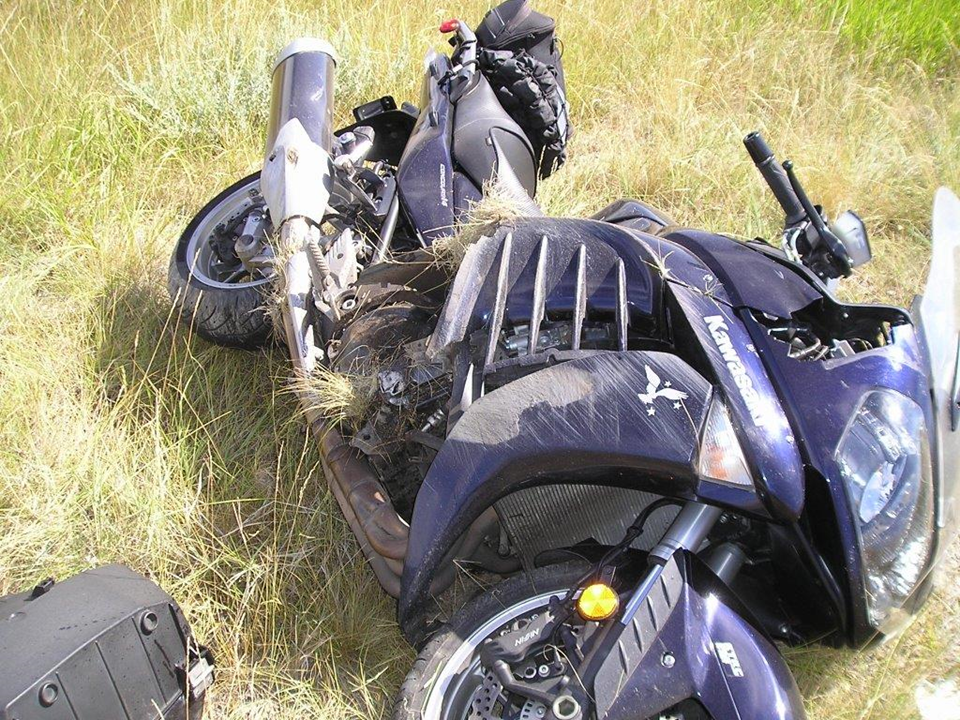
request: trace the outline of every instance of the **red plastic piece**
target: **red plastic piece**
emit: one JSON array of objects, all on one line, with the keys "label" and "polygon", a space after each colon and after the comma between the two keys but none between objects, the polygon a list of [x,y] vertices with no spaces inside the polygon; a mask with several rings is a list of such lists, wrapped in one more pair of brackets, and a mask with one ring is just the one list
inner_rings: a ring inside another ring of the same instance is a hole
[{"label": "red plastic piece", "polygon": [[457,31],[459,28],[459,21],[456,19],[450,19],[441,23],[439,30],[442,33],[451,33]]}]

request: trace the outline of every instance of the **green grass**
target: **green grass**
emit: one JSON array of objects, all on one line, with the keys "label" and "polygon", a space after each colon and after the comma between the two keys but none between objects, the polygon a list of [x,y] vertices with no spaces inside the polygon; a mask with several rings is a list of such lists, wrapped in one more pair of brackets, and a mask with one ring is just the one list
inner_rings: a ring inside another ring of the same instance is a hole
[{"label": "green grass", "polygon": [[838,27],[842,35],[854,44],[858,52],[873,57],[880,63],[892,63],[903,62],[914,63],[928,70],[945,74],[956,69],[960,39],[960,9],[953,0],[820,0],[828,27]]},{"label": "green grass", "polygon": [[[179,231],[209,196],[260,163],[270,57],[295,34],[327,35],[339,48],[338,119],[346,120],[353,105],[388,92],[416,101],[423,51],[441,43],[435,26],[454,12],[476,23],[487,3],[438,7],[423,0],[303,3],[244,0],[152,0],[140,3],[15,0],[0,7],[0,593],[114,560],[150,573],[180,600],[202,638],[214,644],[221,668],[211,718],[364,718],[381,716],[411,659],[393,623],[394,605],[380,593],[323,482],[317,456],[286,387],[287,369],[281,349],[247,355],[211,347],[172,322],[164,288],[167,256]],[[685,222],[745,236],[775,233],[779,214],[739,143],[746,131],[761,128],[782,157],[793,157],[807,186],[831,211],[854,206],[871,226],[876,260],[847,287],[849,296],[905,303],[920,287],[927,261],[930,201],[939,183],[960,187],[960,101],[956,47],[957,10],[950,1],[896,4],[719,0],[545,0],[537,6],[558,18],[577,133],[568,165],[542,187],[542,200],[553,214],[584,215],[625,194],[638,196]],[[904,638],[867,656],[817,648],[788,653],[814,718],[905,718],[915,716],[913,695],[918,683],[958,674],[960,613],[956,594],[939,593]]]}]

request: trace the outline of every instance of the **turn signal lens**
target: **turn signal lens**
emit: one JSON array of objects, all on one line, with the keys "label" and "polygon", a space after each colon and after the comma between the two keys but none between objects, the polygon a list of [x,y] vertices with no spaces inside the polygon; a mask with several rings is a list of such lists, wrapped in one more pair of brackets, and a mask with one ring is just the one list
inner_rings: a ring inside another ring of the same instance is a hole
[{"label": "turn signal lens", "polygon": [[577,602],[577,611],[583,619],[589,621],[601,621],[612,617],[616,612],[619,606],[619,598],[616,592],[610,587],[602,583],[595,583],[584,589]]},{"label": "turn signal lens", "polygon": [[743,452],[727,410],[722,401],[715,399],[710,408],[700,450],[699,471],[701,476],[724,483],[748,488],[753,486],[753,480],[744,458]]}]

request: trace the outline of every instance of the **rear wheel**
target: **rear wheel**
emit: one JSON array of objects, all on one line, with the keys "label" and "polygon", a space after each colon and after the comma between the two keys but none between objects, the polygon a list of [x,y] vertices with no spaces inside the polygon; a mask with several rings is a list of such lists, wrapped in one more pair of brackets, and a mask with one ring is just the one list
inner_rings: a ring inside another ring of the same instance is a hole
[{"label": "rear wheel", "polygon": [[[214,198],[195,216],[179,239],[170,262],[168,284],[170,295],[182,318],[193,326],[201,336],[219,345],[251,349],[265,345],[271,337],[272,329],[266,301],[274,275],[271,250],[266,242],[266,223],[247,222],[265,214],[265,204],[259,188],[259,173],[255,173],[230,186]],[[238,253],[238,241],[254,225],[257,230],[246,239],[249,246],[243,260]]]}]

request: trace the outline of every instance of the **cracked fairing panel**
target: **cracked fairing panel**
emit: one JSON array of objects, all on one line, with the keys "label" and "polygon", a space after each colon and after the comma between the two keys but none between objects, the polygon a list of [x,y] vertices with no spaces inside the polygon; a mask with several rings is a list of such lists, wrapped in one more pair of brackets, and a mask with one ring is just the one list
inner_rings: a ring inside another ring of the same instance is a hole
[{"label": "cracked fairing panel", "polygon": [[662,352],[603,352],[547,368],[517,380],[474,401],[454,427],[434,461],[417,497],[404,572],[400,614],[409,616],[415,604],[422,602],[432,577],[446,552],[477,515],[511,490],[552,481],[595,482],[635,487],[665,495],[694,498],[697,487],[696,463],[700,432],[712,392],[711,385],[679,357]]},{"label": "cracked fairing panel", "polygon": [[720,300],[735,307],[745,307],[779,317],[787,317],[822,298],[822,294],[811,282],[813,276],[802,277],[794,270],[767,255],[777,251],[765,246],[751,245],[705,231],[684,229],[665,233],[663,240],[694,253],[706,266],[726,291]]},{"label": "cracked fairing panel", "polygon": [[536,317],[572,316],[579,312],[585,317],[618,315],[625,305],[624,325],[634,331],[644,329],[652,334],[658,327],[661,315],[662,285],[655,254],[641,237],[617,226],[590,220],[546,218],[517,219],[499,228],[493,236],[483,238],[469,248],[459,269],[430,345],[431,353],[438,354],[487,324],[499,305],[503,310],[502,324],[513,326],[529,323]]}]

